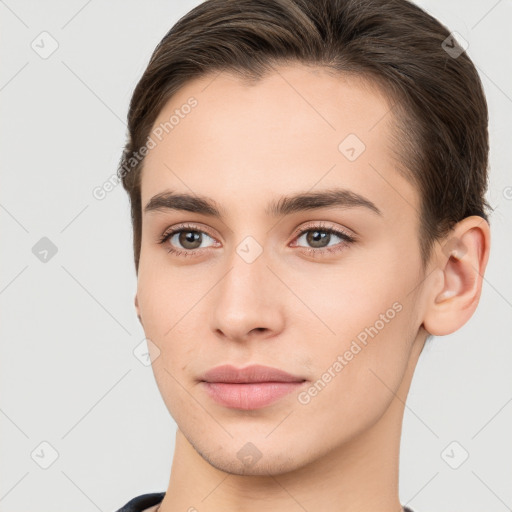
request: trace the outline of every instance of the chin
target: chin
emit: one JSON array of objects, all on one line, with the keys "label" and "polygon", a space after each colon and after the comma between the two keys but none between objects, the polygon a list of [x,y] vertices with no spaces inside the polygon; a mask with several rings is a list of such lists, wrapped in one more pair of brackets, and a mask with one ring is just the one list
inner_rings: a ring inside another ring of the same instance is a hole
[{"label": "chin", "polygon": [[233,457],[226,457],[226,453],[220,454],[207,454],[197,451],[209,464],[217,469],[229,474],[243,476],[261,476],[278,475],[290,472],[302,467],[301,461],[296,458],[292,459],[288,457],[285,458],[283,454],[272,454],[266,456],[262,456],[256,463],[245,462],[241,462],[237,456],[236,450],[233,453]]},{"label": "chin", "polygon": [[[318,449],[299,443],[299,449],[297,449],[297,442],[289,439],[291,445],[281,442],[271,442],[264,437],[259,441],[257,436],[243,437],[238,436],[220,441],[216,440],[214,449],[212,446],[213,439],[202,437],[198,440],[182,431],[192,447],[205,461],[215,468],[228,474],[244,476],[264,476],[284,474],[298,469],[314,461],[320,454]],[[315,456],[308,456],[308,454],[315,454]]]}]

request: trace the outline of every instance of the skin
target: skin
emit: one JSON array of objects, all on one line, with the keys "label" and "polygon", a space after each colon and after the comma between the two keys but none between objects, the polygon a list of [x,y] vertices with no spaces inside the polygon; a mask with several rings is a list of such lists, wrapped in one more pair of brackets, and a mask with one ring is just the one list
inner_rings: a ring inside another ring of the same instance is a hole
[{"label": "skin", "polygon": [[[166,104],[154,125],[164,122],[193,95],[199,103],[146,157],[141,185],[142,205],[166,190],[210,197],[226,216],[222,220],[199,213],[167,209],[145,212],[135,306],[152,351],[154,376],[167,408],[178,426],[170,481],[159,512],[192,511],[208,512],[251,511],[400,512],[398,492],[399,447],[404,405],[418,359],[428,333],[440,336],[454,332],[470,318],[478,303],[489,250],[489,225],[479,217],[469,217],[458,223],[448,237],[435,245],[428,267],[422,268],[418,235],[420,198],[416,188],[399,173],[389,144],[393,120],[388,100],[377,89],[355,77],[334,76],[321,69],[296,65],[281,66],[251,86],[229,73],[204,76],[188,83]],[[198,380],[201,374],[214,366],[230,363],[240,368],[255,363],[276,367],[307,379],[305,390],[317,382],[366,327],[371,326],[397,302],[402,308],[307,404],[300,403],[296,391],[261,409],[249,411],[221,406],[208,397]],[[276,218],[264,214],[268,202],[291,194],[324,190],[340,186],[366,197],[379,208],[381,216],[363,206],[326,208],[297,212]],[[161,245],[157,238],[183,221],[191,224],[204,235],[194,257],[168,253],[170,246],[187,252],[194,245],[177,235]],[[324,244],[342,249],[332,254],[303,235],[297,238],[296,229],[317,227],[319,222],[357,237],[352,244],[334,235]],[[350,162],[337,147],[352,132],[367,146],[357,159]],[[235,249],[249,235],[261,246],[262,253],[250,264]],[[243,464],[236,453],[250,441],[262,456],[255,464]],[[306,253],[308,247],[318,251],[316,255]]]}]

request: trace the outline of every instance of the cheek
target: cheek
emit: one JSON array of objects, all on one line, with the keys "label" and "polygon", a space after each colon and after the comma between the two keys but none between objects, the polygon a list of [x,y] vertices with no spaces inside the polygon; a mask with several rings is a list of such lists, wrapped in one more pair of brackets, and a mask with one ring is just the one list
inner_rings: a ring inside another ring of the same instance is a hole
[{"label": "cheek", "polygon": [[[298,399],[303,421],[313,418],[316,425],[328,425],[333,437],[348,437],[367,428],[374,423],[385,413],[399,389],[407,368],[413,335],[409,327],[410,304],[406,303],[395,304],[395,309],[376,309],[386,315],[388,323],[381,319],[375,321],[373,313],[359,313],[358,318],[347,317],[353,334],[345,333],[340,334],[315,354],[315,375],[312,383]],[[344,326],[341,321],[338,325],[340,333]]]},{"label": "cheek", "polygon": [[387,268],[383,260],[380,265],[371,268],[368,264],[355,273],[333,272],[329,280],[325,279],[322,293],[310,286],[302,287],[300,294],[329,330],[316,321],[298,320],[304,333],[322,328],[321,343],[317,344],[314,353],[308,342],[312,336],[302,336],[305,350],[313,356],[315,372],[315,377],[320,379],[319,388],[329,388],[319,402],[332,400],[357,412],[362,404],[374,401],[374,405],[388,401],[393,395],[386,386],[396,391],[406,370],[410,351],[415,334],[413,325],[414,303],[411,291],[414,287],[414,279],[406,272],[400,272],[394,263]]},{"label": "cheek", "polygon": [[163,269],[161,265],[155,264],[154,258],[149,265],[141,258],[138,276],[137,296],[145,333],[149,337],[150,333],[156,340],[173,339],[188,320],[188,312],[192,312],[207,291],[209,285],[194,275],[193,270],[174,269],[168,265]]},{"label": "cheek", "polygon": [[[172,417],[178,420],[180,411],[184,409],[191,413],[192,405],[189,392],[190,383],[183,376],[190,372],[187,368],[201,350],[198,337],[191,335],[194,331],[197,319],[194,315],[194,307],[202,295],[199,290],[190,287],[184,288],[182,283],[177,281],[173,276],[155,272],[153,268],[145,268],[141,266],[139,272],[139,281],[137,295],[144,328],[145,335],[158,349],[158,357],[153,360],[152,367],[156,382],[162,397]],[[200,411],[196,412],[200,417]]]},{"label": "cheek", "polygon": [[306,273],[295,275],[288,273],[284,278],[301,302],[290,299],[289,312],[293,309],[301,311],[301,316],[295,319],[306,330],[309,326],[319,332],[328,345],[336,346],[355,337],[368,328],[376,324],[379,331],[386,330],[394,320],[411,287],[408,287],[409,277],[393,268],[386,271],[385,261],[380,261],[379,265],[366,262],[347,261],[346,264],[337,266],[310,268],[305,279]]},{"label": "cheek", "polygon": [[205,315],[204,308],[207,301],[207,292],[213,286],[211,273],[203,279],[198,275],[198,271],[191,267],[187,268],[173,268],[168,265],[163,269],[151,264],[147,266],[143,263],[140,267],[138,279],[137,296],[146,337],[158,346],[161,356],[155,369],[165,361],[165,368],[177,376],[185,373],[188,363],[199,355],[204,348],[207,333],[204,322]]}]

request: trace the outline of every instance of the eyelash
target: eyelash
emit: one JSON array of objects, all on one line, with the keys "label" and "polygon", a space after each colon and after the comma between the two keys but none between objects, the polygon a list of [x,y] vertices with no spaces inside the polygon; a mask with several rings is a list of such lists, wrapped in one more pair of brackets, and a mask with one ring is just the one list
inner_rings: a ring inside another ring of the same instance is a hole
[{"label": "eyelash", "polygon": [[[341,230],[326,226],[321,223],[303,228],[294,234],[294,240],[300,238],[302,235],[311,231],[317,231],[329,234],[333,234],[342,239],[344,243],[341,242],[332,248],[328,246],[324,248],[311,248],[299,246],[301,251],[313,256],[324,253],[336,253],[345,249],[344,244],[348,245],[354,243],[356,239]],[[157,242],[164,245],[174,234],[182,232],[194,232],[203,233],[214,239],[214,237],[206,231],[197,228],[197,226],[186,224],[182,224],[168,231],[164,232]],[[203,249],[185,250],[180,250],[169,247],[167,252],[178,256],[190,257],[188,256],[197,256]]]}]

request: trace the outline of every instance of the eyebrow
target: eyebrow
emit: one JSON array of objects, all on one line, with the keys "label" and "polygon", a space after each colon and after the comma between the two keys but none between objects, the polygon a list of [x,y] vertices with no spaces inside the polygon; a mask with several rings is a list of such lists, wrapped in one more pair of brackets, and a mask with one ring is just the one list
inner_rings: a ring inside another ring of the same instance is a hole
[{"label": "eyebrow", "polygon": [[[378,215],[382,215],[381,211],[373,202],[359,194],[346,189],[336,188],[322,191],[299,193],[271,201],[265,211],[265,215],[277,217],[304,211],[326,208],[345,208],[362,207]],[[192,212],[222,219],[225,214],[216,202],[207,197],[183,193],[176,193],[172,191],[166,191],[152,197],[144,208],[144,214],[152,211],[175,210]]]}]

